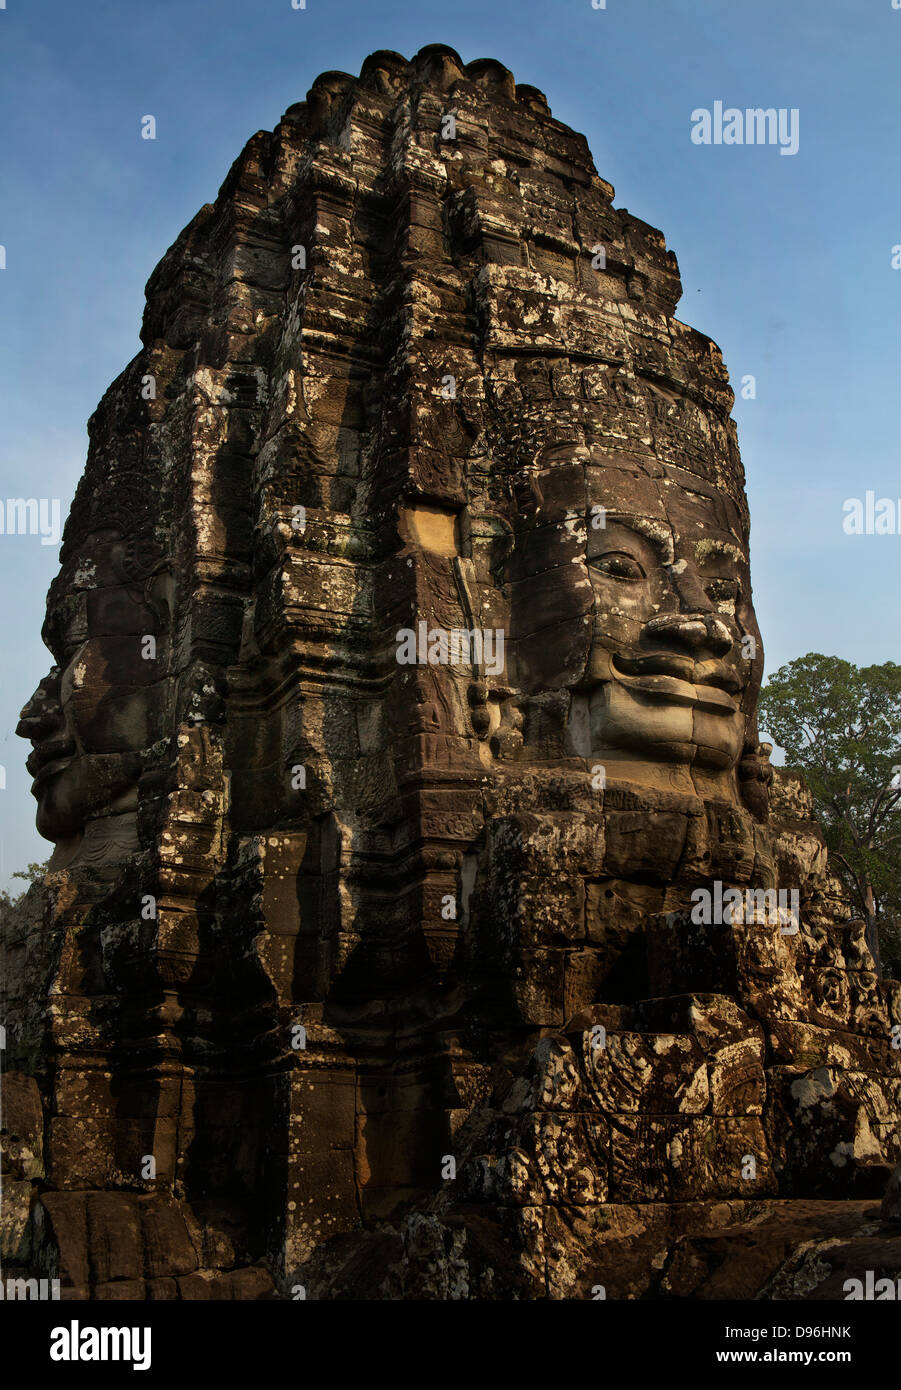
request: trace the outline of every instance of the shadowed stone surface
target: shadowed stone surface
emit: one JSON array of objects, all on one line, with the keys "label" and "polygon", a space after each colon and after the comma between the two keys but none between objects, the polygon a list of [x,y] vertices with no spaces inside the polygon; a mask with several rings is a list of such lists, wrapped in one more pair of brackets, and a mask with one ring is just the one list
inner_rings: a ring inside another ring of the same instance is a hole
[{"label": "shadowed stone surface", "polygon": [[[41,832],[56,843],[48,877],[2,927],[8,1049],[3,1253],[14,1267],[59,1274],[68,1298],[268,1298],[450,1298],[678,1297],[841,1298],[840,1278],[901,1269],[896,1193],[877,1206],[901,1151],[898,1134],[900,985],[878,978],[859,923],[846,919],[803,785],[771,770],[755,721],[763,659],[748,570],[749,519],[727,375],[713,342],[675,319],[679,270],[660,233],[615,207],[582,138],[552,118],[542,95],[490,59],[468,64],[438,45],[413,58],[374,53],[358,78],[327,72],[271,133],[260,131],[149,279],[141,352],[112,385],[90,423],[90,452],[67,525],[43,633],[57,663],[23,712]],[[735,922],[698,921],[696,890],[754,892]],[[794,895],[791,919],[768,912],[765,889]]]}]

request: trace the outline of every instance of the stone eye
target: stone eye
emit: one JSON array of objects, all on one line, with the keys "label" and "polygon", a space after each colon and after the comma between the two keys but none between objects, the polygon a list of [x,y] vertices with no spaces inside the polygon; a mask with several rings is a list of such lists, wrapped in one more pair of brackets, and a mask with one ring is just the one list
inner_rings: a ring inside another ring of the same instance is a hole
[{"label": "stone eye", "polygon": [[601,556],[590,558],[589,565],[594,569],[604,574],[623,580],[639,580],[645,578],[645,572],[639,562],[629,555],[623,552],[612,552]]},{"label": "stone eye", "polygon": [[708,581],[705,587],[709,598],[715,602],[733,601],[737,600],[739,592],[739,586],[737,581],[729,579],[718,578]]}]

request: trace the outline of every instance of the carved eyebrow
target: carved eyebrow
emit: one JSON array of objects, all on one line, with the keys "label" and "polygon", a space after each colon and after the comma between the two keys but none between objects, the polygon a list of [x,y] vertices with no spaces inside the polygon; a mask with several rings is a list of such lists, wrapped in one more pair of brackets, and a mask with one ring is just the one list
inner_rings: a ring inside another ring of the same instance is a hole
[{"label": "carved eyebrow", "polygon": [[625,514],[612,511],[606,511],[606,520],[633,531],[651,544],[657,552],[662,563],[666,565],[673,563],[675,559],[672,532],[666,523],[657,519],[636,514]]},{"label": "carved eyebrow", "polygon": [[711,538],[703,538],[695,542],[695,555],[698,563],[702,563],[714,555],[724,556],[733,560],[738,563],[742,563],[745,558],[743,551],[737,546],[732,543]]}]

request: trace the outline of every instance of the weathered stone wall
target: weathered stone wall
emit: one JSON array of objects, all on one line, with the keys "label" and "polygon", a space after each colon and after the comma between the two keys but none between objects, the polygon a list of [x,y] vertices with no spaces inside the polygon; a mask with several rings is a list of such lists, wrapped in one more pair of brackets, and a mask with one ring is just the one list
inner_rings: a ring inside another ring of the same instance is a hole
[{"label": "weathered stone wall", "polygon": [[[748,573],[749,520],[726,373],[714,343],[675,319],[679,270],[660,233],[615,207],[583,141],[500,64],[430,47],[411,60],[374,53],[357,78],[328,72],[271,132],[259,132],[149,279],[141,352],[110,388],[91,421],[88,462],[68,522],[44,632],[57,664],[23,712],[42,832],[56,844],[48,878],[4,932],[16,1212],[8,1257],[61,1276],[69,1297],[263,1297],[304,1284],[310,1297],[572,1297],[609,1282],[612,1296],[692,1295],[708,1276],[678,1242],[770,1221],[773,1251],[817,1224],[818,1200],[874,1197],[898,1159],[898,986],[878,980],[859,925],[844,919],[802,788],[773,776],[755,724],[763,657]],[[733,924],[692,919],[693,893],[726,889],[797,894],[794,931],[754,910]]]}]

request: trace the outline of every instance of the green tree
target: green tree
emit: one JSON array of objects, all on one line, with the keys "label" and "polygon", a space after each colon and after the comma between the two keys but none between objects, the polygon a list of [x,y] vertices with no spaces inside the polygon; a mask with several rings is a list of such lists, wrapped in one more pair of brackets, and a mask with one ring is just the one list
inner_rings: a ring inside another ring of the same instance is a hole
[{"label": "green tree", "polygon": [[901,667],[892,662],[861,668],[839,658],[811,653],[778,669],[760,693],[760,723],[785,751],[786,764],[801,771],[812,792],[816,812],[827,843],[831,865],[866,924],[867,940],[878,966],[881,935],[887,964],[896,975],[901,965],[901,729]]},{"label": "green tree", "polygon": [[[42,863],[30,863],[24,871],[15,871],[10,878],[25,880],[29,887],[36,882],[40,882],[46,874],[49,860]],[[27,891],[27,888],[14,897],[6,890],[0,890],[0,907],[11,907],[21,899]]]}]

